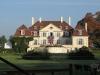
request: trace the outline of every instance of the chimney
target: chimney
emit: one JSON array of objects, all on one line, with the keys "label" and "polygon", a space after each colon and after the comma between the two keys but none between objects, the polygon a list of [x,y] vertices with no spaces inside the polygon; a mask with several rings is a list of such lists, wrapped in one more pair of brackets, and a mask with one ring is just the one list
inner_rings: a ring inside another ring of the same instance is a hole
[{"label": "chimney", "polygon": [[87,23],[85,23],[85,29],[87,33]]},{"label": "chimney", "polygon": [[42,18],[40,16],[39,20],[40,24],[42,22]]},{"label": "chimney", "polygon": [[62,15],[60,19],[61,23],[63,23],[63,19]]},{"label": "chimney", "polygon": [[32,17],[32,25],[34,25],[35,21],[34,17]]},{"label": "chimney", "polygon": [[68,20],[68,24],[71,25],[71,17],[69,15]]}]

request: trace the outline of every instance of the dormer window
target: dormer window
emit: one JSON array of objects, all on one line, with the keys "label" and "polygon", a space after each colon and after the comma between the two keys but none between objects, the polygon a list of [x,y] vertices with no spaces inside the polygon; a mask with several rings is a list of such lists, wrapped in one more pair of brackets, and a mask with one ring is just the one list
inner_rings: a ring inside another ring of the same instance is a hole
[{"label": "dormer window", "polygon": [[68,37],[69,36],[69,32],[68,31],[64,31],[64,37]]},{"label": "dormer window", "polygon": [[34,31],[31,31],[31,35],[34,35]]},{"label": "dormer window", "polygon": [[37,26],[34,26],[34,30],[37,30]]},{"label": "dormer window", "polygon": [[80,36],[81,34],[82,36],[82,30],[78,30]]},{"label": "dormer window", "polygon": [[37,31],[34,31],[34,36],[37,36]]},{"label": "dormer window", "polygon": [[65,27],[67,31],[68,27],[68,26]]},{"label": "dormer window", "polygon": [[21,31],[21,35],[25,35],[25,30],[22,29]]}]

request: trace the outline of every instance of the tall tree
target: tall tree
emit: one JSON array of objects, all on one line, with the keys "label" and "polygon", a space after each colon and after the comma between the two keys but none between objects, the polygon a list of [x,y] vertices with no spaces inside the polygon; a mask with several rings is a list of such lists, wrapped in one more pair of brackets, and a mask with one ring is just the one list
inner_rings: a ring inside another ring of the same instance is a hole
[{"label": "tall tree", "polygon": [[34,38],[30,37],[10,37],[10,42],[12,43],[12,47],[16,52],[21,53],[26,53],[28,46],[29,41],[30,41]]},{"label": "tall tree", "polygon": [[7,41],[6,37],[4,35],[0,37],[0,48],[4,48],[4,45]]}]

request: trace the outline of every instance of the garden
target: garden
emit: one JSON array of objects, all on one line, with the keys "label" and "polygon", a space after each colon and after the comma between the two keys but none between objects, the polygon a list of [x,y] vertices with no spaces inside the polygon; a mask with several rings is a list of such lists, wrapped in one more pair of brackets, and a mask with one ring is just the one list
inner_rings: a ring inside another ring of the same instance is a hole
[{"label": "garden", "polygon": [[[20,68],[26,70],[28,70],[41,69],[39,70],[44,69],[63,69],[68,67],[68,64],[72,64],[85,65],[89,65],[94,63],[98,63],[100,60],[100,51],[98,50],[94,50],[90,51],[91,54],[91,52],[93,53],[92,57],[94,55],[96,59],[92,59],[86,60],[88,59],[80,60],[82,59],[77,60],[79,59],[74,59],[74,60],[69,58],[70,53],[69,56],[67,53],[66,58],[67,59],[59,59],[54,57],[54,59],[49,58],[50,56],[51,55],[47,55],[47,52],[45,48],[45,51],[39,51],[39,50],[37,51],[35,50],[27,54],[26,52],[25,54],[13,52],[13,50],[3,50],[5,51],[0,53],[0,57],[1,57],[12,63]],[[1,61],[0,62],[0,72],[5,71],[15,71],[16,69]],[[26,58],[23,58],[23,56],[28,56],[26,55],[32,56],[36,56],[35,57],[31,57],[33,58],[31,60]],[[40,59],[35,59],[38,58],[40,57],[42,58]],[[62,56],[61,53],[60,56]],[[41,57],[42,55],[44,57]],[[73,56],[73,51],[72,54]]]}]

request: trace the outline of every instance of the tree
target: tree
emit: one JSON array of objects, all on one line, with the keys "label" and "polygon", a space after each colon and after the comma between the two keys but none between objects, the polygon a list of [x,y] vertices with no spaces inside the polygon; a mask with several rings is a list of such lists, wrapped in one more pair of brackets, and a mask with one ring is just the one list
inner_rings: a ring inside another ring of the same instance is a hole
[{"label": "tree", "polygon": [[26,53],[27,51],[29,41],[30,41],[34,38],[30,37],[15,37],[11,36],[10,39],[11,44],[12,42],[12,47],[16,52],[21,53]]},{"label": "tree", "polygon": [[5,44],[7,41],[6,37],[4,35],[0,37],[0,48],[3,49]]},{"label": "tree", "polygon": [[91,40],[93,40],[93,43],[96,48],[100,48],[100,29],[96,29],[92,32],[94,33],[91,35]]}]

